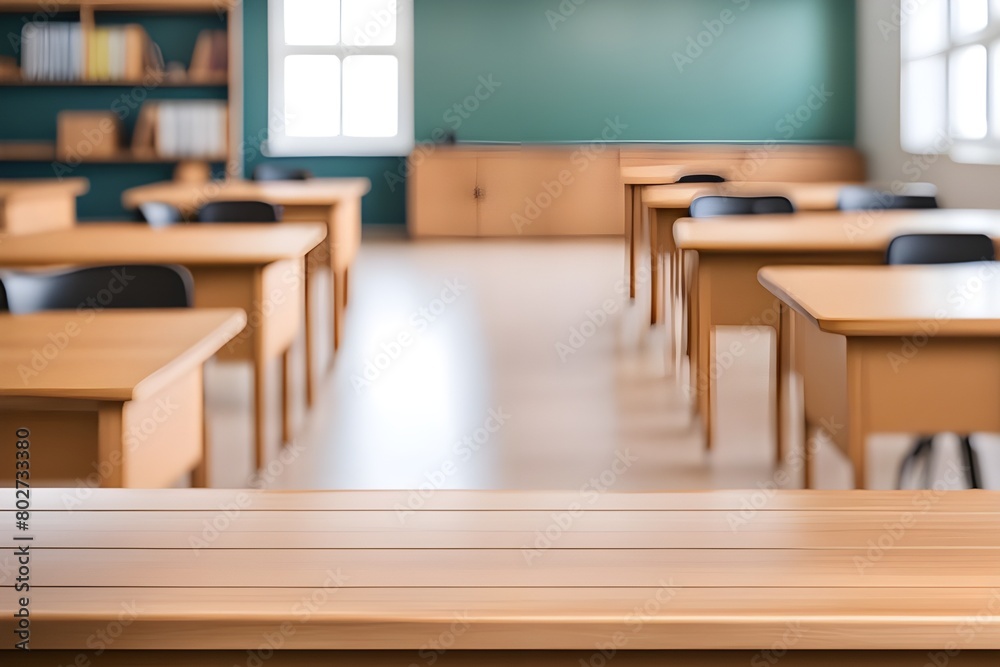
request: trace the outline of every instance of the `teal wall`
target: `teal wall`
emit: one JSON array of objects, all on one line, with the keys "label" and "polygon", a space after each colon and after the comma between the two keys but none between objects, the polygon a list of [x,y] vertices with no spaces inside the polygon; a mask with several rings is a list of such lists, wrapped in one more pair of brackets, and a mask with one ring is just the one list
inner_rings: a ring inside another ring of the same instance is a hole
[{"label": "teal wall", "polygon": [[[855,109],[855,3],[843,0],[582,0],[507,0],[500,2],[457,0],[417,0],[416,20],[416,136],[427,139],[435,127],[451,128],[461,120],[458,137],[467,140],[526,141],[588,141],[600,135],[606,118],[620,117],[627,127],[622,140],[766,140],[786,137],[775,127],[781,117],[805,103],[811,87],[825,84],[835,94],[793,138],[797,140],[853,142]],[[490,75],[501,85],[466,118],[447,110],[476,92],[481,76]],[[686,59],[689,47],[694,61],[677,63],[675,53]],[[699,40],[707,47],[692,47],[688,39]]]},{"label": "teal wall", "polygon": [[[454,130],[460,140],[524,142],[587,141],[601,136],[608,118],[627,125],[618,138],[623,141],[826,141],[853,144],[855,131],[855,4],[849,0],[582,0],[438,0],[415,0],[415,127],[418,140],[428,140]],[[364,203],[364,220],[370,223],[399,223],[405,218],[405,188],[397,177],[405,171],[399,158],[310,158],[285,161],[306,166],[319,175],[368,176],[374,187]],[[246,114],[248,137],[266,125],[266,0],[246,0],[247,55]],[[700,36],[707,47],[690,63],[676,64],[674,52],[685,53],[689,37],[697,41],[707,22],[721,34]],[[834,93],[818,110],[801,111],[815,86]],[[784,116],[798,112],[809,119],[790,126]],[[489,94],[479,77],[501,84]],[[725,10],[732,12],[728,25],[720,21]],[[248,167],[264,159],[256,155]]]},{"label": "teal wall", "polygon": [[[609,119],[618,119],[623,127],[615,136],[622,141],[819,141],[853,144],[855,131],[855,3],[846,0],[444,0],[415,0],[415,121],[418,140],[427,140],[453,130],[460,140],[523,142],[589,141],[600,136]],[[62,107],[106,108],[121,91],[113,89],[0,89],[0,139],[45,138],[54,133],[54,113]],[[402,223],[405,218],[405,186],[397,179],[405,167],[402,158],[344,158],[275,159],[307,168],[321,176],[365,176],[373,180],[373,192],[364,199],[365,223]],[[246,171],[265,159],[258,150],[267,126],[267,0],[244,0]],[[80,203],[81,217],[124,216],[116,203],[121,187],[170,177],[170,167],[92,165],[75,171],[92,179],[94,192]],[[215,20],[211,17],[149,18],[149,30],[165,50],[187,59],[196,27],[190,22]],[[51,176],[51,165],[0,164],[0,176]],[[812,97],[814,87],[834,94],[820,106]],[[700,38],[703,52],[691,49],[692,62],[676,62]],[[155,91],[154,96],[188,96],[192,91]],[[501,84],[489,93],[481,78]],[[5,35],[11,29],[9,16],[0,27]],[[802,106],[812,101],[817,110]]]}]

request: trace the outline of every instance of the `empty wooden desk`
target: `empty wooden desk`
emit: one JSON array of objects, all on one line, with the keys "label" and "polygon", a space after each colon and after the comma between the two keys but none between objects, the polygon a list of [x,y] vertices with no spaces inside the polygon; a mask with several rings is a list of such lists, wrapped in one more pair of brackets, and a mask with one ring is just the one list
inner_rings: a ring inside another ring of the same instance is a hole
[{"label": "empty wooden desk", "polygon": [[[716,326],[774,326],[779,333],[779,348],[782,343],[780,320],[780,301],[758,283],[757,273],[762,267],[774,265],[882,264],[888,244],[897,236],[909,233],[984,233],[996,239],[1000,238],[1000,211],[943,210],[806,213],[677,221],[674,232],[678,251],[695,253],[687,319],[689,326],[691,391],[695,395],[709,447],[712,439],[712,413],[718,372],[712,333]],[[777,374],[775,384],[780,400],[782,357],[779,353],[776,358]],[[782,422],[775,411],[779,459],[781,455]]]},{"label": "empty wooden desk", "polygon": [[[1000,494],[981,492],[776,492],[761,503],[757,493],[608,494],[589,500],[576,493],[439,492],[411,511],[410,492],[96,491],[68,511],[59,490],[35,491],[27,534],[31,536],[30,653],[5,653],[3,660],[25,666],[67,664],[106,628],[123,626],[101,656],[101,665],[197,665],[227,667],[255,658],[274,665],[358,665],[380,667],[427,663],[432,657],[457,667],[511,665],[575,667],[611,663],[637,667],[669,664],[721,667],[758,664],[779,655],[783,666],[913,667],[935,652],[959,648],[952,667],[993,667],[1000,658]],[[0,628],[12,647],[17,599],[8,581],[0,598]],[[890,549],[872,551],[901,520],[908,526]],[[13,526],[14,492],[0,492],[3,517]]]},{"label": "empty wooden desk", "polygon": [[760,283],[795,312],[793,365],[802,377],[806,428],[823,426],[827,434],[851,459],[856,487],[866,488],[866,440],[872,433],[1000,432],[1000,263],[984,262],[945,266],[785,267],[768,267],[759,272]]},{"label": "empty wooden desk", "polygon": [[89,191],[89,182],[83,178],[69,178],[61,180],[48,179],[0,180],[0,233],[15,234],[33,233],[71,227],[76,223],[76,199]]},{"label": "empty wooden desk", "polygon": [[[327,264],[331,272],[331,286],[334,348],[338,348],[342,334],[344,311],[348,295],[348,274],[359,250],[361,241],[361,201],[372,185],[367,178],[315,178],[303,181],[250,181],[246,180],[212,181],[205,183],[171,181],[142,186],[125,191],[122,196],[124,207],[133,209],[146,202],[163,202],[172,204],[191,216],[209,201],[258,200],[284,206],[284,222],[325,222],[328,227],[326,243],[317,250],[308,263],[309,270]],[[307,355],[313,359],[313,342],[307,327]],[[307,292],[311,290],[311,284],[307,281]],[[311,403],[312,387],[308,389]],[[307,304],[312,300],[307,293]]]},{"label": "empty wooden desk", "polygon": [[288,352],[298,332],[303,313],[306,254],[322,242],[326,232],[325,225],[300,223],[293,225],[188,225],[157,229],[132,224],[87,224],[68,230],[4,238],[0,245],[0,267],[11,268],[47,267],[59,265],[166,263],[185,265],[194,274],[196,307],[236,307],[248,312],[248,326],[219,352],[222,357],[253,361],[255,377],[254,389],[256,461],[258,468],[266,462],[267,423],[266,394],[271,364],[280,358],[284,360],[284,440],[290,440],[290,421],[288,411]]},{"label": "empty wooden desk", "polygon": [[[240,310],[107,310],[82,304],[80,310],[21,315],[0,314],[0,428],[4,434],[3,459],[9,463],[0,476],[13,484],[16,461],[25,460],[23,481],[60,480],[110,487],[164,487],[172,485],[184,474],[198,468],[195,484],[206,484],[208,458],[204,433],[202,365],[243,329],[247,315]],[[27,429],[28,457],[15,458],[15,441],[21,438],[21,429]]]},{"label": "empty wooden desk", "polygon": [[648,209],[650,214],[649,241],[652,276],[651,305],[651,323],[659,322],[663,297],[660,293],[661,267],[664,257],[670,258],[671,263],[669,276],[670,290],[668,297],[672,306],[675,300],[684,296],[683,283],[683,264],[674,241],[673,227],[678,220],[689,215],[689,210],[694,200],[706,196],[737,196],[741,197],[774,196],[788,197],[798,211],[837,211],[840,190],[850,183],[844,182],[804,183],[790,182],[764,183],[760,182],[729,182],[720,184],[680,184],[643,187],[641,194],[642,206]]}]

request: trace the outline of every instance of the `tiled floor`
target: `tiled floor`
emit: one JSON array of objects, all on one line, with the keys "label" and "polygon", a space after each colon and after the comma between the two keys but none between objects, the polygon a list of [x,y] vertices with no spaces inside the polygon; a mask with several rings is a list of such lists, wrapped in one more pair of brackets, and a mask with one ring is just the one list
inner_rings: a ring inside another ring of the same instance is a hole
[{"label": "tiled floor", "polygon": [[[455,488],[460,489],[577,489],[597,481],[610,490],[749,488],[774,485],[768,395],[769,338],[765,335],[720,381],[717,448],[709,455],[704,452],[699,429],[665,361],[665,327],[650,329],[645,308],[629,303],[623,279],[625,257],[621,240],[414,242],[384,234],[367,240],[352,279],[345,343],[310,415],[300,425],[297,439],[257,481],[250,476],[248,368],[216,365],[209,374],[215,448],[213,485],[231,487],[254,484],[287,489]],[[872,488],[893,488],[899,459],[911,442],[907,436],[884,436],[870,441]],[[816,470],[820,488],[847,488],[850,467],[836,449],[826,446],[818,455]],[[1000,465],[993,437],[977,439],[989,485]],[[939,447],[941,471],[958,464],[954,443],[945,436]]]}]

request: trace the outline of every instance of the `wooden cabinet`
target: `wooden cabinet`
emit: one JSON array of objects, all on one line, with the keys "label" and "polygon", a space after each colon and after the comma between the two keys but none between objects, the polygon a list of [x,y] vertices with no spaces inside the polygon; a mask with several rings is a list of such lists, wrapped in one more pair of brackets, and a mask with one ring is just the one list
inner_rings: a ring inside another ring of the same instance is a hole
[{"label": "wooden cabinet", "polygon": [[497,149],[428,146],[420,148],[414,156],[408,187],[410,232],[413,237],[441,236],[494,237],[588,235],[623,235],[623,217],[619,179],[619,151],[615,149],[591,145],[566,147],[506,147]]},{"label": "wooden cabinet", "polygon": [[564,146],[462,146],[422,145],[413,153],[408,183],[409,227],[412,237],[494,237],[596,235],[623,235],[625,230],[621,168],[683,164],[692,173],[723,173],[729,180],[760,182],[819,182],[864,181],[865,159],[855,148],[817,145],[764,145],[688,144],[617,145],[593,143]]}]

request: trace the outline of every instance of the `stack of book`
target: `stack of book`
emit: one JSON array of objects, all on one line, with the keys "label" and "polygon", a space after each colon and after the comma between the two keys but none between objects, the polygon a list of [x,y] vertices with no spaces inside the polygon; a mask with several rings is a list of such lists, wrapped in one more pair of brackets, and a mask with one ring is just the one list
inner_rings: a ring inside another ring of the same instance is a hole
[{"label": "stack of book", "polygon": [[141,109],[133,137],[133,151],[138,155],[151,154],[165,158],[225,160],[227,148],[228,118],[226,102],[222,100],[148,101]]},{"label": "stack of book", "polygon": [[148,71],[163,69],[156,54],[156,49],[142,26],[135,24],[107,27],[96,27],[85,32],[80,23],[51,22],[43,25],[27,24],[22,30],[22,75],[24,79],[38,81],[140,81]]},{"label": "stack of book", "polygon": [[21,43],[22,55],[21,70],[23,79],[41,81],[75,81],[85,78],[84,65],[85,56],[82,27],[80,23],[60,22],[51,22],[43,25],[26,24],[23,28]]},{"label": "stack of book", "polygon": [[87,78],[93,81],[139,81],[146,72],[150,41],[144,29],[138,24],[109,27],[97,27],[90,31],[88,43]]}]

